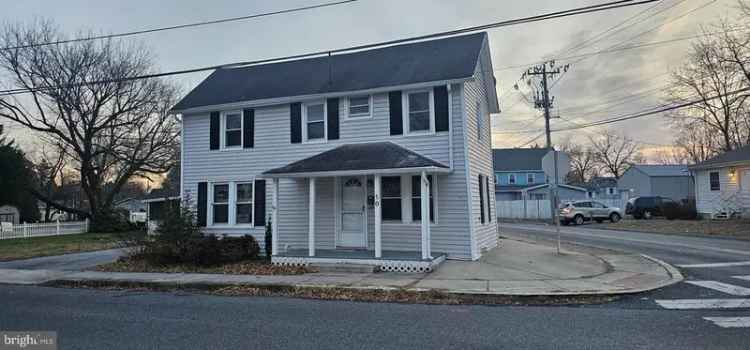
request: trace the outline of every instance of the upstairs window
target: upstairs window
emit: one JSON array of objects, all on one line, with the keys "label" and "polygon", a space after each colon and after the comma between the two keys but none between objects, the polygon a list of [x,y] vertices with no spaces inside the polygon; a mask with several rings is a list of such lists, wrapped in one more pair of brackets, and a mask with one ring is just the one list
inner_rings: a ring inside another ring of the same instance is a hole
[{"label": "upstairs window", "polygon": [[720,181],[719,172],[710,172],[709,176],[710,178],[710,190],[713,191],[720,191]]},{"label": "upstairs window", "polygon": [[350,97],[348,101],[348,118],[366,118],[371,116],[371,95],[365,95],[361,96]]},{"label": "upstairs window", "polygon": [[326,136],[326,132],[325,103],[321,102],[317,102],[315,103],[311,103],[305,104],[303,111],[304,111],[304,125],[303,129],[304,133],[304,140],[311,141],[324,140]]},{"label": "upstairs window", "polygon": [[397,176],[392,177],[382,177],[382,219],[390,221],[402,221],[401,194],[401,178]]},{"label": "upstairs window", "polygon": [[213,210],[213,224],[227,224],[229,221],[229,184],[215,184],[213,187],[213,202],[212,206]]},{"label": "upstairs window", "polygon": [[232,112],[226,112],[223,117],[222,128],[222,144],[223,148],[242,147],[242,132],[243,122],[242,113],[239,111],[234,111]]},{"label": "upstairs window", "polygon": [[535,174],[531,173],[527,174],[527,183],[530,184],[534,184],[535,182]]},{"label": "upstairs window", "polygon": [[512,185],[515,184],[516,184],[516,179],[515,174],[509,174],[508,179],[508,183]]},{"label": "upstairs window", "polygon": [[424,91],[406,92],[406,110],[408,116],[406,122],[407,126],[406,130],[410,133],[426,133],[432,131],[434,123],[432,115],[433,115],[431,104],[431,92],[428,90]]}]

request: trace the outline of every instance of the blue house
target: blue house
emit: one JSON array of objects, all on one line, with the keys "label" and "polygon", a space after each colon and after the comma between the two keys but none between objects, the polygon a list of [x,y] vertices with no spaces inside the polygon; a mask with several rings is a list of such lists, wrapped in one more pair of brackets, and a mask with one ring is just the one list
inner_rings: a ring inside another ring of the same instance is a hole
[{"label": "blue house", "polygon": [[[543,148],[513,148],[509,149],[493,149],[493,166],[496,185],[495,189],[496,201],[507,201],[527,199],[535,200],[548,199],[548,189],[549,183],[554,181],[554,174],[547,174],[544,170],[542,165],[545,158],[552,158],[554,154],[551,149]],[[563,174],[558,174],[560,186],[559,191],[561,199],[582,199],[586,197],[586,190],[582,188],[564,184],[564,178]],[[569,168],[569,157],[563,152],[558,152],[559,161],[564,168]]]}]

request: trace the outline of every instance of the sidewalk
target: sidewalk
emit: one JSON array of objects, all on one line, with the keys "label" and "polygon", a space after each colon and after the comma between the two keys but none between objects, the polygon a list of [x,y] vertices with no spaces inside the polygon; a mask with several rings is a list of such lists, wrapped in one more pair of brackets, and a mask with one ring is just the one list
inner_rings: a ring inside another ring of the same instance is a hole
[{"label": "sidewalk", "polygon": [[303,275],[267,276],[211,274],[131,273],[118,273],[83,271],[0,269],[0,283],[29,284],[39,284],[52,281],[68,282],[87,281],[131,282],[173,285],[195,284],[318,287],[423,291],[434,290],[449,293],[528,296],[537,295],[604,295],[634,293],[651,290],[679,282],[684,278],[674,267],[646,256],[579,248],[575,251],[567,250],[559,256],[553,247],[516,240],[503,239],[500,247],[484,254],[483,258],[477,262],[447,261],[431,274],[372,273],[368,274],[334,274],[312,273]]}]

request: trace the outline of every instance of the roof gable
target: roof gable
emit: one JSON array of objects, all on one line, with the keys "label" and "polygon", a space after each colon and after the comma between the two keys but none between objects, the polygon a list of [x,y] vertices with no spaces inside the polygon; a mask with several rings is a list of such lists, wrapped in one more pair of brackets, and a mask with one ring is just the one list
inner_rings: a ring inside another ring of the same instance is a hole
[{"label": "roof gable", "polygon": [[386,47],[351,53],[228,69],[217,69],[172,108],[177,111],[198,107],[256,100],[362,90],[394,86],[469,78],[473,76],[482,46],[485,44],[486,32]]},{"label": "roof gable", "polygon": [[544,156],[550,152],[550,149],[544,148],[512,148],[508,149],[493,149],[493,166],[495,171],[518,171],[522,170],[527,171],[543,171],[542,166],[542,160]]},{"label": "roof gable", "polygon": [[646,175],[652,177],[673,177],[690,176],[687,165],[665,165],[643,164],[632,165],[631,169],[638,170]]}]

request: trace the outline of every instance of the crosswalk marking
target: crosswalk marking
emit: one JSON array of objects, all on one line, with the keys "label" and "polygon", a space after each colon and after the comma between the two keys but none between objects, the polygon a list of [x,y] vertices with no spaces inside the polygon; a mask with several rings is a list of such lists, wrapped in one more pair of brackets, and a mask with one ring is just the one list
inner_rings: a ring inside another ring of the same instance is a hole
[{"label": "crosswalk marking", "polygon": [[742,261],[740,262],[736,262],[716,263],[694,264],[690,264],[676,265],[683,268],[704,268],[723,267],[746,266],[750,266],[750,261]]},{"label": "crosswalk marking", "polygon": [[715,281],[686,281],[686,283],[702,287],[737,296],[750,296],[750,288],[747,288],[726,283]]},{"label": "crosswalk marking", "polygon": [[746,328],[750,327],[750,317],[702,317],[706,320],[712,322],[718,326],[724,328]]},{"label": "crosswalk marking", "polygon": [[750,308],[750,299],[676,299],[672,300],[655,300],[656,303],[667,309],[716,309],[739,308]]},{"label": "crosswalk marking", "polygon": [[747,275],[743,276],[732,276],[733,278],[738,279],[744,280],[746,281],[750,281],[750,275]]}]

